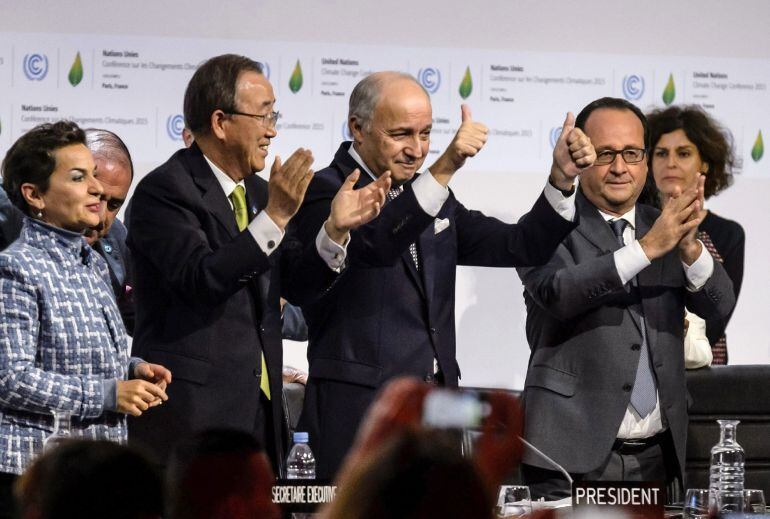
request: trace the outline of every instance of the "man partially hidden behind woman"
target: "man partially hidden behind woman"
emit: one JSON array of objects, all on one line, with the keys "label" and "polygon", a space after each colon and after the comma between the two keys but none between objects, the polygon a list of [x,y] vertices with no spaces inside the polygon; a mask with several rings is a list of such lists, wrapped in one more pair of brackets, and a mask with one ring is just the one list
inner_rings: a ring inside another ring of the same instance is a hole
[{"label": "man partially hidden behind woman", "polygon": [[127,438],[126,414],[137,416],[167,399],[165,388],[171,381],[171,373],[162,366],[129,357],[125,328],[115,302],[105,261],[85,243],[83,232],[99,223],[102,188],[91,152],[86,148],[84,132],[74,123],[62,121],[35,127],[16,141],[9,150],[2,164],[3,186],[10,200],[25,216],[20,238],[0,254],[0,452],[0,517],[8,517],[12,503],[10,489],[14,479],[29,465],[53,430],[54,413],[68,413],[75,436],[124,442]]}]

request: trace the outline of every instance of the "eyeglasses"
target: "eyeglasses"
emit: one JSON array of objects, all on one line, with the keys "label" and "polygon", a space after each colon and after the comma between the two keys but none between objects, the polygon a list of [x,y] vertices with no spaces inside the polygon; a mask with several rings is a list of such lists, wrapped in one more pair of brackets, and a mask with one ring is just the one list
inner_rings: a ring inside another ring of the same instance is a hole
[{"label": "eyeglasses", "polygon": [[250,117],[256,120],[262,127],[267,128],[274,128],[277,121],[281,116],[280,112],[274,111],[267,114],[253,114],[235,111],[230,112],[224,112],[230,115],[238,115],[243,116]]},{"label": "eyeglasses", "polygon": [[619,153],[627,164],[635,164],[641,162],[644,158],[646,154],[646,150],[641,148],[628,148],[621,150],[604,150],[598,153],[593,165],[607,165],[613,163],[618,155]]}]

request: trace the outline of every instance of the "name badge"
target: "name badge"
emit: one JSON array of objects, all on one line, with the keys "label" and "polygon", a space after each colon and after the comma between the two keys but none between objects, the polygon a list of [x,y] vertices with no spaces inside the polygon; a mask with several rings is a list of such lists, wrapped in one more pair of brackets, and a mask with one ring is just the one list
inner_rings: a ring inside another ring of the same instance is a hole
[{"label": "name badge", "polygon": [[647,518],[664,519],[664,506],[667,500],[665,487],[659,482],[583,481],[573,483],[572,494],[572,503],[574,508],[603,507],[616,507],[621,508],[633,518]]}]

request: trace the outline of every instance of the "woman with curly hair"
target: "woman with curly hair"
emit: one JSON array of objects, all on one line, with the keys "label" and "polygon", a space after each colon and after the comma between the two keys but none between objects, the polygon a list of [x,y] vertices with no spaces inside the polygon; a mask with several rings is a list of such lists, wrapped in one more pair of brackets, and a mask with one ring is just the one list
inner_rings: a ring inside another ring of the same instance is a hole
[{"label": "woman with curly hair", "polygon": [[[648,160],[652,175],[648,179],[648,200],[659,205],[678,191],[682,191],[695,182],[700,175],[705,175],[704,198],[708,199],[732,185],[735,162],[729,133],[698,106],[674,106],[654,111],[648,115],[651,149]],[[741,225],[703,208],[704,219],[699,228],[698,236],[715,260],[721,262],[732,281],[736,298],[739,294],[742,282],[744,266],[745,233]],[[705,323],[706,334],[713,356],[713,364],[727,364],[728,359],[725,332],[730,316],[722,320],[710,320]],[[700,322],[697,317],[688,318],[691,328]],[[693,330],[688,330],[688,335],[692,335]]]}]

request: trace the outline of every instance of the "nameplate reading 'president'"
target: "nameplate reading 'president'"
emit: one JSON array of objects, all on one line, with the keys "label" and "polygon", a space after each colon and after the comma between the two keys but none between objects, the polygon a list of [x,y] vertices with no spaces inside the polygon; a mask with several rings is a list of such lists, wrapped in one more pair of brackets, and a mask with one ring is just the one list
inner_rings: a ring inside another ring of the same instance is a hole
[{"label": "nameplate reading 'president'", "polygon": [[640,518],[664,518],[664,506],[666,502],[666,493],[665,486],[658,482],[591,481],[573,482],[572,497],[573,507],[622,507],[631,517]]}]

